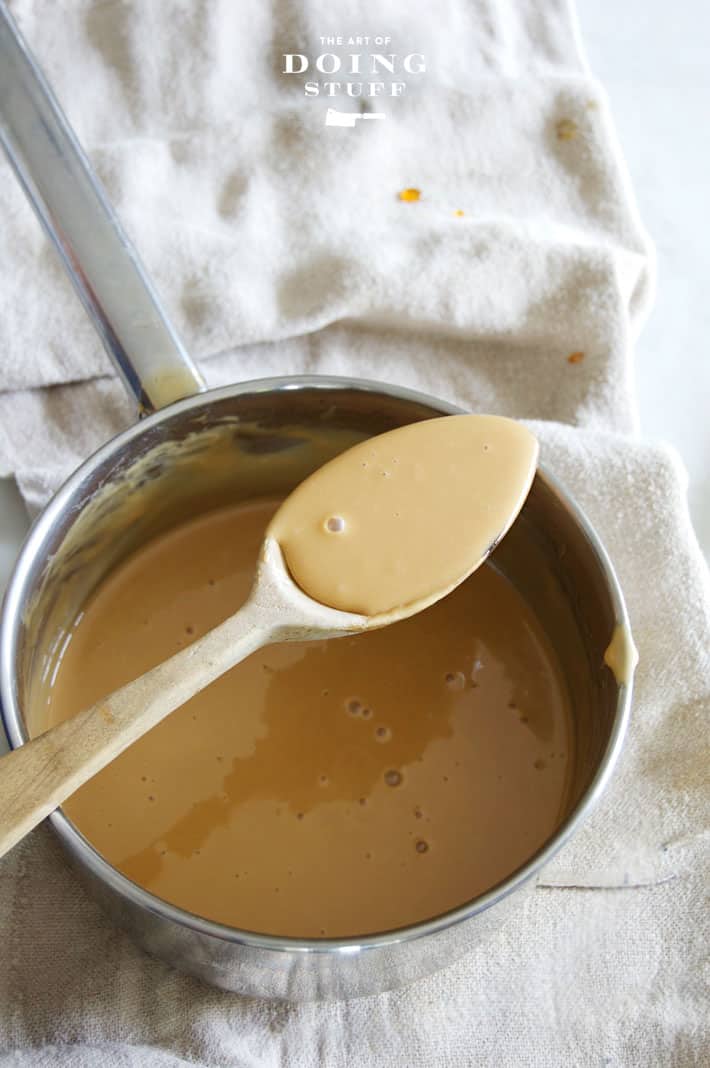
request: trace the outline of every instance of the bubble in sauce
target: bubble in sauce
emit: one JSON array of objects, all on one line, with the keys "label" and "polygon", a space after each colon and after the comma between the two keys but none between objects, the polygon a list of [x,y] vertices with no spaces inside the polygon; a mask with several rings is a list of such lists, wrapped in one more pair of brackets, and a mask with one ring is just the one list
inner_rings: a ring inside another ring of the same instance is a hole
[{"label": "bubble in sauce", "polygon": [[371,718],[372,714],[372,710],[366,706],[361,709],[361,716],[366,719]]},{"label": "bubble in sauce", "polygon": [[399,786],[402,782],[402,775],[397,769],[388,769],[384,775],[384,780],[387,785],[394,787]]},{"label": "bubble in sauce", "polygon": [[415,849],[417,853],[422,854],[428,852],[429,848],[428,842],[422,839],[418,839],[415,844]]},{"label": "bubble in sauce", "polygon": [[454,672],[448,672],[445,676],[445,683],[448,689],[455,692],[463,690],[466,682],[464,674],[459,671]]},{"label": "bubble in sauce", "polygon": [[356,698],[351,698],[346,701],[346,708],[349,714],[356,716],[360,715],[363,708],[362,702]]},{"label": "bubble in sauce", "polygon": [[340,516],[330,516],[325,522],[325,529],[330,533],[341,533],[345,530],[346,524],[345,519]]},{"label": "bubble in sauce", "polygon": [[376,739],[380,742],[385,742],[391,739],[392,733],[389,727],[381,725],[376,728],[374,733]]},{"label": "bubble in sauce", "polygon": [[547,763],[543,758],[535,760],[533,765],[536,770],[543,770],[547,767]]}]

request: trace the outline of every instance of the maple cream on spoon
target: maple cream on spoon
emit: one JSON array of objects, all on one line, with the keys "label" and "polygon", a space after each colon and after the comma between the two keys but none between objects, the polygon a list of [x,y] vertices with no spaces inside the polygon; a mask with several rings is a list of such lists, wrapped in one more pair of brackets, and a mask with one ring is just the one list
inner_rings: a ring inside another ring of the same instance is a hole
[{"label": "maple cream on spoon", "polygon": [[278,541],[292,578],[308,596],[332,608],[373,617],[394,612],[398,617],[417,611],[449,592],[479,565],[511,525],[523,505],[534,476],[538,452],[537,440],[521,423],[497,416],[462,415],[439,418],[408,425],[356,445],[315,472],[290,494],[267,529],[267,537]]}]

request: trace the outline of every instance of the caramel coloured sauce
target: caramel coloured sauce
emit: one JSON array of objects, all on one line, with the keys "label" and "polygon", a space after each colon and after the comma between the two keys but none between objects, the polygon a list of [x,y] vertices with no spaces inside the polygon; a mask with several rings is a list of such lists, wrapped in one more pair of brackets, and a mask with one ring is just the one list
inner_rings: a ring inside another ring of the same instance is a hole
[{"label": "caramel coloured sauce", "polygon": [[[569,700],[555,654],[529,606],[491,563],[485,564],[449,596],[419,614],[381,630],[329,641],[268,647],[252,655],[160,724],[72,796],[63,808],[90,842],[120,871],[161,898],[211,920],[262,933],[308,937],[359,935],[409,925],[465,903],[509,875],[551,835],[564,812],[573,752]],[[153,666],[234,612],[249,591],[261,542],[278,502],[257,501],[211,512],[165,534],[130,557],[99,588],[76,621],[51,690],[50,721],[61,721]]]}]

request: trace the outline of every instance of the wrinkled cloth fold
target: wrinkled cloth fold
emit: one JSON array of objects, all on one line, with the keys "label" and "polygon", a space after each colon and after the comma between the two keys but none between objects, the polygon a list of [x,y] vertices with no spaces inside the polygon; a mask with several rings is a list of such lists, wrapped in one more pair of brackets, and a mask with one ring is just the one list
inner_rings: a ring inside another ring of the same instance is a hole
[{"label": "wrinkled cloth fold", "polygon": [[[470,408],[522,418],[539,434],[543,459],[583,507],[605,543],[624,589],[640,658],[631,725],[618,770],[592,817],[544,870],[537,888],[492,939],[446,970],[403,990],[350,1002],[299,1006],[258,1001],[209,989],[143,954],[108,921],[71,875],[48,828],[39,828],[0,863],[0,1065],[247,1065],[402,1066],[701,1065],[708,1061],[705,885],[708,875],[706,716],[710,700],[710,581],[687,515],[685,473],[671,450],[639,440],[633,388],[633,344],[653,297],[653,250],[640,224],[603,92],[586,69],[572,10],[561,0],[446,0],[438,5],[365,0],[334,10],[315,0],[122,2],[17,0],[11,5],[210,386],[287,372],[345,374],[410,385]],[[31,511],[37,511],[85,456],[136,416],[8,169],[0,163],[0,474],[13,474]],[[392,35],[392,51],[424,53],[427,68],[399,99],[377,98],[388,118],[350,128],[324,127],[326,107],[351,104],[304,96],[302,79],[280,74],[283,52],[320,53],[320,34],[368,32]],[[421,189],[420,201],[399,200],[405,187]]]}]

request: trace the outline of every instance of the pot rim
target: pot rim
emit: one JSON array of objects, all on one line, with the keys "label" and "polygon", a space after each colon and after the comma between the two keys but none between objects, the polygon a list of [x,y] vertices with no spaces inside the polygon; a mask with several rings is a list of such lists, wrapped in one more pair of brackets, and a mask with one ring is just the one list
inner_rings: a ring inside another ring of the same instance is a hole
[{"label": "pot rim", "polygon": [[[212,921],[172,905],[127,878],[103,858],[60,809],[47,818],[65,846],[104,884],[131,903],[187,929],[222,941],[274,952],[351,954],[415,940],[433,934],[474,917],[509,895],[538,872],[580,827],[606,788],[621,750],[630,715],[632,675],[627,683],[619,683],[615,715],[607,746],[590,785],[572,811],[547,842],[513,873],[483,894],[451,910],[415,924],[378,933],[340,938],[302,938],[261,934]],[[443,414],[462,414],[466,409],[419,391],[379,381],[328,375],[294,375],[268,377],[233,384],[191,395],[149,415],[105,443],[72,473],[34,522],[16,562],[5,595],[0,626],[0,717],[12,749],[29,740],[17,704],[13,670],[24,590],[33,563],[46,536],[65,509],[83,478],[111,454],[169,417],[237,394],[308,389],[353,389],[368,393],[377,393],[436,407]],[[630,629],[624,598],[613,565],[586,515],[541,463],[537,473],[568,510],[589,543],[605,582],[614,609],[615,625]]]}]

